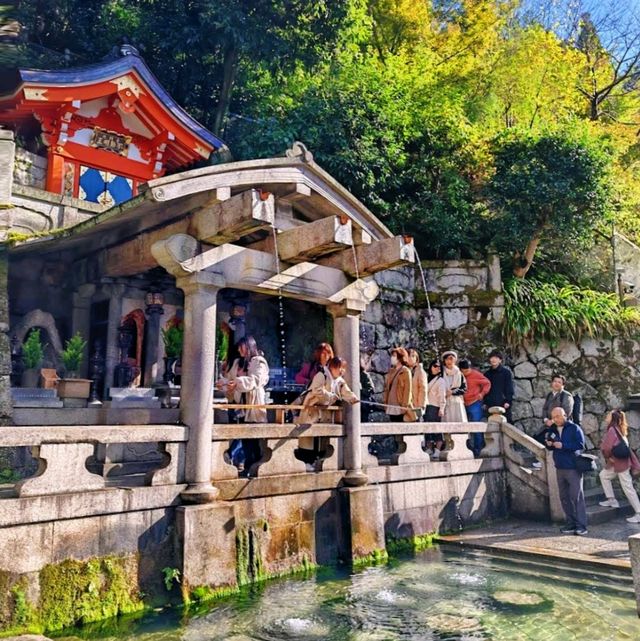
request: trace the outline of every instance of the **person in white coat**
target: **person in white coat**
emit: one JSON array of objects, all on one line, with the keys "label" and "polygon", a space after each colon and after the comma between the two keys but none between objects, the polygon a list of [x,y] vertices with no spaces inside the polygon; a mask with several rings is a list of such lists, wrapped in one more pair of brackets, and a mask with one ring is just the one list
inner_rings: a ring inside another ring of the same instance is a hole
[{"label": "person in white coat", "polygon": [[[234,403],[250,405],[266,405],[266,395],[265,388],[269,380],[269,366],[263,355],[259,352],[255,339],[250,335],[239,340],[237,346],[239,358],[235,359],[225,378],[220,381],[218,386],[225,391],[228,399]],[[261,458],[260,445],[258,439],[242,439],[242,448],[244,455],[244,475],[250,476],[252,472],[251,467]],[[236,413],[240,423],[263,423],[267,421],[267,414],[266,409],[257,407],[240,410]]]}]

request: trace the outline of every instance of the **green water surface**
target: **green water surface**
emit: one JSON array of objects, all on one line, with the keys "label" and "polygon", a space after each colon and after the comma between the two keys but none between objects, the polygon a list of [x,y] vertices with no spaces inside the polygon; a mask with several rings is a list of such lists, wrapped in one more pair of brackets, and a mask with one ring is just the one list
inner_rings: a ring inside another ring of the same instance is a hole
[{"label": "green water surface", "polygon": [[125,619],[106,625],[66,633],[62,638],[106,639],[138,641],[387,641],[607,641],[640,640],[640,627],[629,577],[605,572],[597,575],[540,563],[536,564],[515,563],[480,554],[464,553],[436,547],[410,558],[352,573],[322,570],[312,577],[273,581],[251,588],[233,597],[214,602],[201,612],[186,614],[171,608],[135,619]]}]

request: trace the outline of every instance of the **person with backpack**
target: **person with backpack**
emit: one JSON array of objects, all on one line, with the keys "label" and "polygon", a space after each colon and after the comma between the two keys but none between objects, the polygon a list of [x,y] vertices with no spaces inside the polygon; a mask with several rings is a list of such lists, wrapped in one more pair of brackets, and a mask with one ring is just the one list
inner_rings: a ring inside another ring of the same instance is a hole
[{"label": "person with backpack", "polygon": [[635,513],[632,517],[626,519],[628,523],[640,524],[640,500],[633,484],[632,474],[640,472],[640,461],[629,445],[628,438],[628,426],[625,413],[620,410],[613,410],[607,417],[607,431],[601,445],[601,451],[605,460],[605,466],[599,474],[601,484],[606,497],[605,501],[600,502],[600,506],[618,508],[619,504],[615,496],[612,481],[617,477],[624,493]]},{"label": "person with backpack", "polygon": [[566,415],[571,422],[576,422],[573,412],[574,408],[574,399],[572,394],[565,390],[566,378],[562,375],[558,373],[553,373],[551,380],[551,391],[547,394],[543,408],[543,419],[546,427],[551,427],[553,424],[551,417],[552,410],[557,407],[564,409]]}]

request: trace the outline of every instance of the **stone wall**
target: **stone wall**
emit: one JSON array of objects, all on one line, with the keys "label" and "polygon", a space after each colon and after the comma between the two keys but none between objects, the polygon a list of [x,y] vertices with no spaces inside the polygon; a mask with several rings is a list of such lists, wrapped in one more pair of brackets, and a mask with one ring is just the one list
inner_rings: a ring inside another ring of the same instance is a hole
[{"label": "stone wall", "polygon": [[39,156],[20,147],[16,147],[15,156],[13,178],[15,184],[41,189],[45,190],[47,167],[48,163],[46,157]]},{"label": "stone wall", "polygon": [[[471,261],[423,262],[433,319],[431,326],[435,332],[439,351],[455,348],[461,357],[470,357],[475,366],[483,370],[488,367],[487,357],[492,348],[502,349],[507,356],[506,362],[514,371],[516,392],[513,409],[514,424],[531,435],[542,427],[542,408],[545,397],[550,388],[550,375],[557,371],[567,377],[567,390],[581,394],[584,403],[583,426],[588,437],[596,447],[603,436],[603,419],[608,409],[626,406],[629,394],[640,391],[640,340],[623,338],[603,339],[586,337],[576,344],[563,341],[553,346],[544,343],[508,346],[502,337],[500,324],[504,309],[497,259],[492,258],[486,263]],[[423,291],[419,272],[410,267],[382,272],[375,277],[381,289],[380,295],[363,316],[361,326],[361,364],[370,374],[375,389],[377,402],[381,400],[385,373],[390,365],[388,350],[395,345],[419,347],[425,361],[434,357],[436,352],[427,335],[429,328],[427,302]],[[640,417],[632,413],[630,417],[632,446],[640,447]],[[381,420],[381,413],[373,413],[371,420]]]}]

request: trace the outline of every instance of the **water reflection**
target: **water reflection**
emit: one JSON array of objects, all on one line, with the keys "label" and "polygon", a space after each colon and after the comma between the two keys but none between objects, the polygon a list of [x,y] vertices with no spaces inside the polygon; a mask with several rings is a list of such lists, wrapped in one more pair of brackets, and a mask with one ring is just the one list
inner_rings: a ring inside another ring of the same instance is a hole
[{"label": "water reflection", "polygon": [[83,629],[81,637],[137,641],[526,641],[621,641],[640,638],[640,629],[633,597],[627,584],[572,575],[566,571],[543,567],[507,565],[487,557],[461,554],[434,548],[412,559],[367,569],[351,575],[322,572],[312,579],[294,579],[272,582],[213,605],[204,613],[182,618],[177,610],[170,610],[134,619],[119,620],[116,628]]}]

